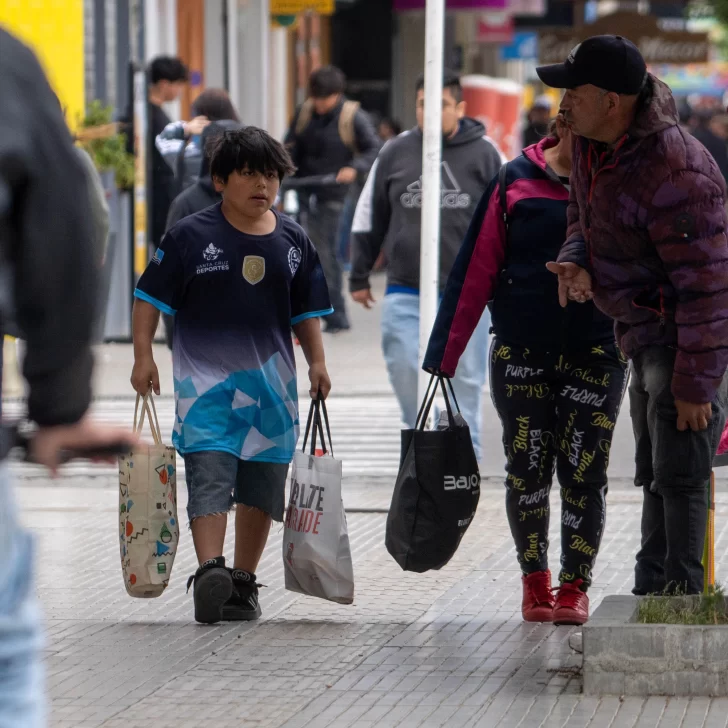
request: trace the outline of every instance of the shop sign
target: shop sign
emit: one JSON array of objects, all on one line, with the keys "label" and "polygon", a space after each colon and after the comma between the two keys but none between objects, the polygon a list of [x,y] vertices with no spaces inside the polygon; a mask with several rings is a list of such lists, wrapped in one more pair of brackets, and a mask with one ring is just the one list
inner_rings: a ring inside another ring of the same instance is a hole
[{"label": "shop sign", "polygon": [[478,17],[477,42],[510,44],[513,40],[514,24],[513,18],[509,12],[499,11],[481,13]]},{"label": "shop sign", "polygon": [[710,41],[707,34],[682,31],[664,31],[659,28],[656,17],[629,12],[618,12],[599,19],[593,23],[576,29],[557,29],[541,31],[539,35],[539,62],[546,64],[563,62],[575,46],[591,36],[606,34],[613,35],[623,35],[637,45],[648,64],[668,63],[673,64],[703,63],[709,60]]},{"label": "shop sign", "polygon": [[307,11],[312,11],[324,15],[332,15],[335,11],[335,0],[269,0],[269,10],[271,15],[281,16],[293,15]]}]

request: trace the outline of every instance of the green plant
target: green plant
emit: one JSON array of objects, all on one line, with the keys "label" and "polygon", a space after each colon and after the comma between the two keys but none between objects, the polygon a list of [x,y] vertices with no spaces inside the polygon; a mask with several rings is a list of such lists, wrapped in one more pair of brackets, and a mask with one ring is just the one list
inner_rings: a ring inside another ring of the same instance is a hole
[{"label": "green plant", "polygon": [[[134,156],[127,151],[127,142],[125,134],[112,130],[109,134],[97,137],[82,138],[80,145],[90,154],[99,172],[114,171],[116,185],[121,189],[131,189],[134,184]],[[112,121],[113,109],[94,99],[89,105],[85,117],[79,120],[79,128],[84,129],[92,129],[111,125]]]},{"label": "green plant", "polygon": [[706,594],[693,597],[652,595],[640,600],[637,621],[644,624],[675,624],[698,625],[728,625],[728,614],[726,610],[724,591],[722,585],[717,585]]}]

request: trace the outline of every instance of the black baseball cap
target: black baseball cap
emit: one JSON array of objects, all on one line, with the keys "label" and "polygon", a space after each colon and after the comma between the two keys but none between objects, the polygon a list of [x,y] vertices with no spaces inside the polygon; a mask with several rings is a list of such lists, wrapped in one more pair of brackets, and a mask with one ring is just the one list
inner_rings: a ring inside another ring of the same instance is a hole
[{"label": "black baseball cap", "polygon": [[637,47],[623,36],[603,35],[590,37],[574,48],[564,63],[537,67],[537,73],[542,82],[549,87],[564,89],[572,89],[582,85],[591,84],[604,90],[620,94],[635,95],[641,91],[647,78],[647,71],[645,61]]}]

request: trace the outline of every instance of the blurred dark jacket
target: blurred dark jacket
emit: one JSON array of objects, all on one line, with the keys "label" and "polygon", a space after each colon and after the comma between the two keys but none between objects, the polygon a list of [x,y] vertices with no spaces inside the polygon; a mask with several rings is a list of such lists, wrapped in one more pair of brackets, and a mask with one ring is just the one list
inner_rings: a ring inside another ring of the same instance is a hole
[{"label": "blurred dark jacket", "polygon": [[28,406],[30,419],[44,426],[76,423],[84,414],[90,404],[92,365],[91,341],[97,296],[97,281],[92,223],[87,211],[89,192],[86,175],[55,97],[33,53],[10,34],[0,29],[0,220],[0,316],[3,321],[14,314],[27,342],[23,373],[30,387]]},{"label": "blurred dark jacket", "polygon": [[702,125],[696,128],[693,135],[707,150],[713,158],[725,180],[728,182],[728,145],[726,140],[716,135],[708,126]]}]

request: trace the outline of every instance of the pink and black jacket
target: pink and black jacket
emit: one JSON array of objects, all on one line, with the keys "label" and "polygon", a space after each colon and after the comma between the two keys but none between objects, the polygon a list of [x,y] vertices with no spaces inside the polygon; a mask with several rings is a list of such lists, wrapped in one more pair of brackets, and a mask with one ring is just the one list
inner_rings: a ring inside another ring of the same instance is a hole
[{"label": "pink and black jacket", "polygon": [[525,149],[522,156],[509,163],[505,172],[508,228],[507,234],[501,202],[498,176],[492,181],[480,201],[449,278],[422,367],[429,371],[439,371],[451,377],[487,303],[492,300],[492,323],[494,333],[506,343],[536,351],[574,351],[614,341],[613,322],[591,304],[570,303],[564,310],[559,304],[556,277],[546,269],[546,263],[555,260],[566,237],[569,189],[546,165],[543,151],[556,142],[546,138],[538,144]]}]

